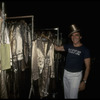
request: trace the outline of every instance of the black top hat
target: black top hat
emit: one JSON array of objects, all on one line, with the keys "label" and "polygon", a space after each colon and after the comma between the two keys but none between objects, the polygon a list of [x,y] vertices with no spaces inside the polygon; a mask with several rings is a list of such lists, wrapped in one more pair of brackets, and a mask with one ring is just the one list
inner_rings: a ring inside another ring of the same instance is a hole
[{"label": "black top hat", "polygon": [[73,24],[70,26],[70,32],[68,36],[69,38],[73,33],[81,31],[78,29],[79,28],[75,26],[77,25]]}]

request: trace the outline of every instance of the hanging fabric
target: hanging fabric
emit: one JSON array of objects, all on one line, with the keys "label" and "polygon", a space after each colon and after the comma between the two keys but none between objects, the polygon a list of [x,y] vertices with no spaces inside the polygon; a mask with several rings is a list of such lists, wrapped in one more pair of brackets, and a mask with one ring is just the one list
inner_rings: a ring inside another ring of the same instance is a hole
[{"label": "hanging fabric", "polygon": [[9,68],[11,68],[10,61],[10,45],[8,44],[1,44],[0,49],[1,63],[1,68],[2,66],[1,70],[11,69]]},{"label": "hanging fabric", "polygon": [[3,37],[2,42],[0,46],[0,52],[1,50],[0,55],[1,59],[0,57],[1,63],[1,68],[2,70],[6,70],[11,68],[10,60],[11,54],[10,55],[11,51],[10,53],[11,48],[10,47],[9,36],[7,28],[6,24],[4,30],[4,31],[2,35],[2,39]]},{"label": "hanging fabric", "polygon": [[[31,37],[33,33],[33,29],[32,31],[33,26],[30,26],[34,24],[30,24],[30,22],[28,19],[28,24],[26,18],[33,18],[33,16],[19,16],[17,17],[8,17],[6,21],[8,27],[9,33],[8,31],[9,35],[9,37],[11,49],[12,58],[11,56],[10,62],[12,62],[10,77],[11,79],[10,84],[11,84],[9,92],[12,91],[9,96],[13,96],[10,98],[19,98],[21,97],[23,93],[21,92],[23,88],[22,87],[28,82],[24,83],[22,83],[26,80],[24,80],[26,77],[25,72],[27,68],[30,68],[30,64],[29,66],[30,61],[29,61],[31,57],[31,45],[32,37]],[[23,75],[23,72],[25,76],[21,76]],[[33,23],[32,21],[31,23]]]},{"label": "hanging fabric", "polygon": [[[8,97],[7,87],[6,80],[7,82],[6,74],[6,70],[11,68],[10,63],[10,46],[8,38],[7,31],[5,24],[5,14],[4,3],[2,3],[2,10],[0,14],[1,15],[0,18],[1,18],[0,22],[1,20],[0,25],[0,84],[1,82],[0,87],[0,99],[7,99]],[[4,40],[8,39],[7,40],[7,41]]]},{"label": "hanging fabric", "polygon": [[31,76],[33,80],[38,80],[39,91],[41,99],[42,98],[48,96],[49,92],[50,78],[55,78],[55,74],[54,61],[54,47],[53,43],[49,40],[50,39],[45,37],[47,36],[42,35],[41,37],[36,39],[36,40],[32,42],[32,65],[31,63],[32,70],[31,68],[32,72],[32,76]]}]

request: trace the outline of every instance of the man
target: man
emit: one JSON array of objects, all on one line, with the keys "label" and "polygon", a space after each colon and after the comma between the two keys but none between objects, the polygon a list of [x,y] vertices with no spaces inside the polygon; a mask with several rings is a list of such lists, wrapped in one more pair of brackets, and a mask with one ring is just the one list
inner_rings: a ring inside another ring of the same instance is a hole
[{"label": "man", "polygon": [[[71,37],[72,43],[73,44],[69,43],[71,44],[66,44],[62,46],[56,46],[55,44],[55,50],[60,51],[67,51],[66,64],[64,70],[63,80],[64,88],[64,98],[67,99],[67,98],[70,99],[77,99],[78,97],[78,92],[84,90],[86,86],[86,81],[87,81],[90,70],[90,53],[88,49],[82,44],[80,40],[82,39],[82,37],[80,33],[80,31],[73,23],[71,26],[72,31],[69,35],[70,39]],[[85,70],[83,75],[82,71],[83,73],[83,64],[85,65]]]}]

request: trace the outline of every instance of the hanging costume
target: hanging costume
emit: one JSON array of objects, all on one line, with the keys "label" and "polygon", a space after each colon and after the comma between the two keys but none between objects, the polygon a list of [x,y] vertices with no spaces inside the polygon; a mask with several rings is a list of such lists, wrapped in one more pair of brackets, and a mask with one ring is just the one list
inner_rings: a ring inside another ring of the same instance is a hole
[{"label": "hanging costume", "polygon": [[7,77],[8,77],[10,76],[6,75],[6,70],[11,68],[11,65],[10,60],[11,54],[10,45],[9,38],[8,33],[9,35],[8,30],[6,25],[4,28],[3,34],[1,33],[0,33],[2,37],[1,36],[2,40],[1,38],[0,49],[0,84],[1,82],[0,87],[0,98],[5,99],[9,98],[8,97],[7,88],[7,80],[8,82]]},{"label": "hanging costume", "polygon": [[11,90],[12,90],[13,98],[19,98],[20,96],[20,92],[19,94],[21,87],[20,89],[21,78],[24,76],[21,76],[21,71],[25,71],[26,68],[29,68],[28,63],[29,59],[27,58],[31,55],[28,55],[31,53],[29,53],[31,48],[30,43],[31,45],[31,40],[30,36],[31,38],[30,31],[31,31],[28,25],[24,22],[25,23],[19,22],[11,22],[13,23],[9,23],[9,35],[11,47],[12,57],[12,71],[11,75],[13,80],[11,80],[12,85]]},{"label": "hanging costume", "polygon": [[37,80],[38,78],[38,82],[40,97],[44,97],[48,96],[48,92],[49,88],[50,78],[55,78],[54,62],[54,47],[53,43],[52,43],[48,40],[44,39],[44,41],[42,38],[38,38],[38,39],[32,42],[32,78],[33,80]]}]

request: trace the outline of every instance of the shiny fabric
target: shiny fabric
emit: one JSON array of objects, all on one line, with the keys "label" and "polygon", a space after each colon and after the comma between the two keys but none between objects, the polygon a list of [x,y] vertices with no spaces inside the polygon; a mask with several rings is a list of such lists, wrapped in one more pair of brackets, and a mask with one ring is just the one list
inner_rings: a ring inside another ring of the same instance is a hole
[{"label": "shiny fabric", "polygon": [[33,80],[37,80],[39,78],[39,74],[41,74],[44,67],[44,64],[48,64],[49,67],[50,65],[50,71],[51,69],[50,73],[51,71],[50,75],[52,75],[49,77],[54,78],[55,77],[54,62],[54,45],[52,44],[49,45],[49,48],[45,57],[43,46],[43,43],[41,39],[40,38],[32,42],[32,65],[31,63],[32,67],[32,78]]},{"label": "shiny fabric", "polygon": [[16,34],[16,44],[17,42],[16,48],[17,60],[19,60],[19,61],[23,59],[23,43],[20,30],[20,25],[19,25],[15,28]]},{"label": "shiny fabric", "polygon": [[39,38],[31,43],[33,44],[32,47],[32,78],[33,80],[37,80],[38,78],[38,83],[39,87],[40,97],[44,97],[48,96],[49,92],[47,91],[49,90],[50,78],[55,78],[54,62],[54,46],[49,40],[45,41],[42,40],[42,38]]}]

